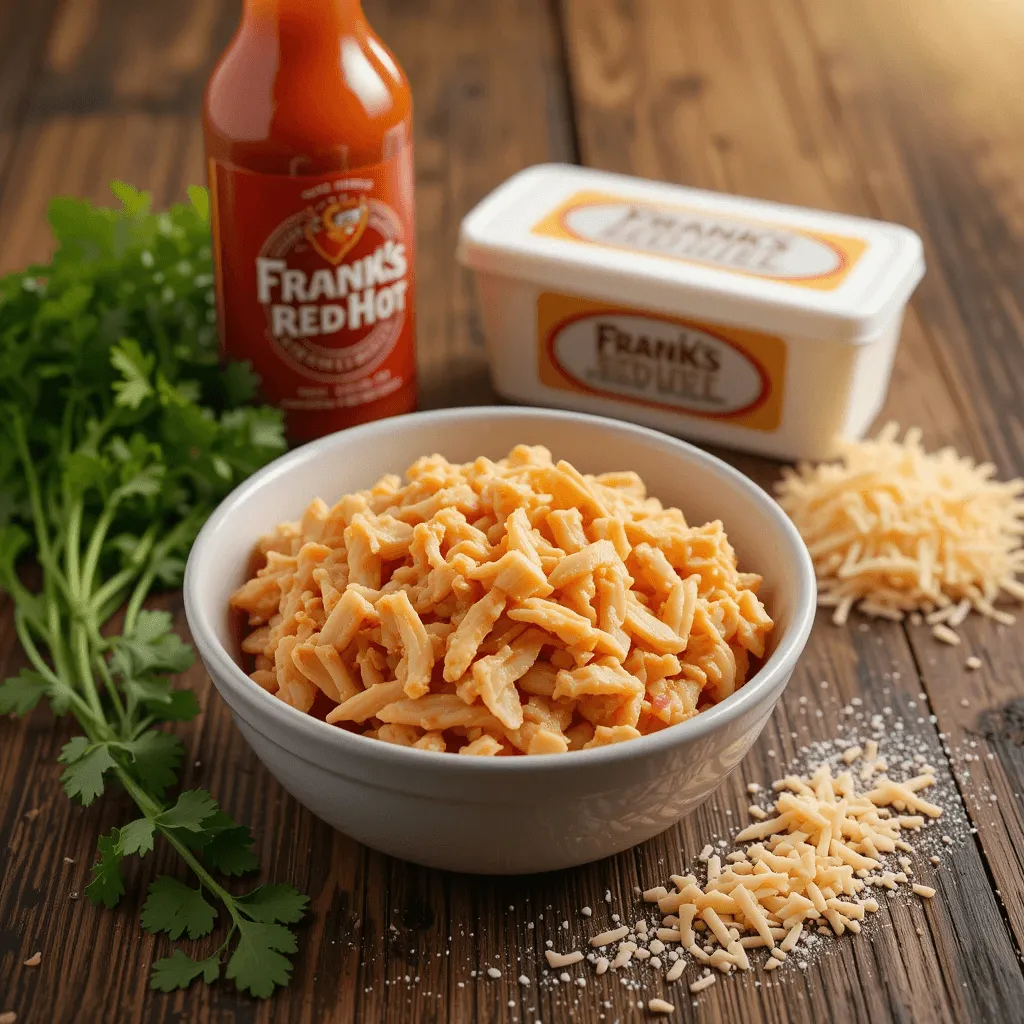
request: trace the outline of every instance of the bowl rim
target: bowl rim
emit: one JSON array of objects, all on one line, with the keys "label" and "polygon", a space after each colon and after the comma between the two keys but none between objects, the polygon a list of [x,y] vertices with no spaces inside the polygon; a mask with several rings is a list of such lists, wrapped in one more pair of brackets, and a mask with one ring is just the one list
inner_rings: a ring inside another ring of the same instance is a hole
[{"label": "bowl rim", "polygon": [[[268,738],[282,740],[284,732],[335,747],[339,754],[349,754],[387,767],[444,768],[464,774],[530,772],[542,767],[547,771],[573,771],[646,757],[704,737],[725,727],[770,697],[790,675],[810,633],[816,610],[816,577],[810,556],[795,526],[774,499],[754,481],[719,458],[687,442],[657,430],[596,415],[537,407],[482,405],[422,411],[370,422],[330,434],[285,453],[242,482],[220,502],[199,532],[188,557],[183,586],[186,617],[195,644],[218,691],[225,686],[262,724],[249,723],[262,733],[268,725],[274,727]],[[678,452],[745,491],[767,520],[771,520],[787,540],[797,567],[797,588],[791,621],[768,660],[744,685],[713,707],[669,728],[628,741],[559,756],[522,754],[503,758],[466,757],[396,745],[342,729],[295,709],[253,683],[222,645],[199,612],[201,582],[208,574],[207,564],[215,559],[214,535],[243,508],[252,493],[287,477],[296,467],[339,445],[370,442],[400,425],[415,423],[427,429],[436,423],[487,418],[512,420],[538,418],[584,423]]]}]

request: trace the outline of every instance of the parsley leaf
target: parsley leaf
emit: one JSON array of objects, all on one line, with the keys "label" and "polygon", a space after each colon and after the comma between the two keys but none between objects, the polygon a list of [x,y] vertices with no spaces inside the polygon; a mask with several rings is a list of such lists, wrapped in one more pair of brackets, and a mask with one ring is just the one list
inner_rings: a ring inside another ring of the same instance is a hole
[{"label": "parsley leaf", "polygon": [[222,381],[228,401],[233,405],[240,405],[255,398],[259,384],[259,379],[248,362],[237,361],[227,365],[222,373]]},{"label": "parsley leaf", "polygon": [[177,781],[177,770],[184,756],[185,749],[180,739],[170,734],[156,730],[148,730],[134,740],[121,744],[121,748],[131,756],[133,772],[156,797],[162,798],[167,789]]},{"label": "parsley leaf", "polygon": [[0,687],[0,715],[12,712],[20,716],[27,714],[36,706],[41,698],[49,693],[49,684],[43,676],[31,670],[23,668],[18,675],[8,678]]},{"label": "parsley leaf", "polygon": [[166,722],[177,721],[188,721],[195,717],[199,711],[198,701],[193,691],[179,690],[171,690],[168,701],[146,703],[147,711],[158,720]]},{"label": "parsley leaf", "polygon": [[203,222],[209,222],[210,214],[210,198],[207,189],[200,186],[190,185],[186,190],[189,199],[196,212]]},{"label": "parsley leaf", "polygon": [[83,806],[87,806],[104,791],[104,773],[115,767],[116,763],[106,744],[91,745],[85,737],[75,737],[64,746],[58,760],[67,766],[61,777],[67,795],[72,798],[78,797]]},{"label": "parsley leaf", "polygon": [[80,495],[94,487],[99,487],[107,482],[112,474],[112,466],[97,454],[79,450],[68,454],[64,459],[63,474],[71,495]]},{"label": "parsley leaf", "polygon": [[108,835],[100,837],[98,841],[100,860],[92,866],[92,879],[85,888],[86,895],[93,903],[102,904],[110,909],[117,905],[125,890],[121,867],[122,855],[120,851],[120,831],[115,827]]},{"label": "parsley leaf", "polygon": [[175,805],[161,813],[156,820],[163,828],[179,828],[194,832],[202,832],[203,822],[217,811],[217,804],[207,792],[202,790],[189,790],[181,793]]},{"label": "parsley leaf", "polygon": [[241,937],[227,965],[225,976],[234,981],[241,991],[247,991],[259,998],[268,998],[276,987],[288,985],[292,965],[283,953],[294,953],[298,949],[294,934],[281,924],[256,922],[239,922],[239,929]]},{"label": "parsley leaf", "polygon": [[235,823],[233,819],[223,811],[219,811],[203,822],[205,836],[201,846],[204,861],[213,868],[225,874],[233,876],[242,875],[257,869],[259,862],[254,850],[252,834],[246,826]]},{"label": "parsley leaf", "polygon": [[236,900],[237,905],[252,919],[259,922],[296,923],[304,916],[308,903],[308,897],[289,885],[267,883]]},{"label": "parsley leaf", "polygon": [[219,977],[221,964],[219,953],[204,960],[195,960],[189,957],[179,949],[175,949],[170,957],[158,960],[153,963],[150,985],[155,990],[167,992],[186,988],[201,975],[206,983],[213,983]]},{"label": "parsley leaf", "polygon": [[115,404],[137,410],[143,401],[155,393],[149,378],[153,368],[153,358],[143,354],[137,342],[131,339],[123,339],[119,346],[112,349],[110,359],[112,365],[121,375],[122,379],[114,381],[112,386],[115,393]]},{"label": "parsley leaf", "polygon": [[129,855],[136,854],[141,858],[153,850],[155,827],[153,822],[145,817],[133,821],[119,830],[119,852],[123,855]]},{"label": "parsley leaf", "polygon": [[149,211],[151,202],[151,193],[136,189],[132,186],[119,180],[114,180],[109,185],[111,192],[121,201],[124,212],[134,217]]},{"label": "parsley leaf", "polygon": [[188,721],[199,712],[198,702],[192,690],[173,689],[169,679],[162,676],[146,676],[141,678],[122,677],[122,687],[128,697],[130,707],[134,709],[140,703],[144,705],[148,713],[160,721]]},{"label": "parsley leaf", "polygon": [[178,674],[190,667],[194,660],[193,651],[173,632],[171,615],[163,611],[141,611],[132,632],[117,638],[114,642],[113,668],[127,678],[133,679],[155,672]]},{"label": "parsley leaf", "polygon": [[215,908],[206,901],[200,889],[194,889],[169,876],[160,876],[149,886],[149,894],[142,911],[141,922],[144,929],[150,932],[165,932],[174,940],[187,931],[189,938],[195,939],[207,934],[213,929],[217,916]]}]

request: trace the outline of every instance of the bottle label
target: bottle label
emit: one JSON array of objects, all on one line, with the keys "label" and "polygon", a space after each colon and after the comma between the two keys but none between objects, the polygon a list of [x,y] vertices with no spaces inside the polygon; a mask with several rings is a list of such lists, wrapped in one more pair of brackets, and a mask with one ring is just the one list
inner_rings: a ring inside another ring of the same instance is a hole
[{"label": "bottle label", "polygon": [[318,177],[270,175],[239,169],[211,159],[209,169],[222,350],[229,358],[248,359],[260,377],[267,400],[287,411],[342,410],[384,399],[414,380],[412,147],[408,146],[378,165]]},{"label": "bottle label", "polygon": [[728,216],[596,192],[578,192],[542,218],[532,229],[535,234],[591,245],[609,247],[713,268],[729,273],[751,276],[802,288],[829,291],[839,288],[869,247],[863,239],[813,231],[802,228]]},{"label": "bottle label", "polygon": [[761,431],[773,431],[780,426],[783,407],[787,347],[783,338],[724,325],[674,318],[655,311],[623,307],[579,297],[546,292],[538,297],[538,370],[541,383],[557,390],[617,400],[696,417],[726,422]]}]

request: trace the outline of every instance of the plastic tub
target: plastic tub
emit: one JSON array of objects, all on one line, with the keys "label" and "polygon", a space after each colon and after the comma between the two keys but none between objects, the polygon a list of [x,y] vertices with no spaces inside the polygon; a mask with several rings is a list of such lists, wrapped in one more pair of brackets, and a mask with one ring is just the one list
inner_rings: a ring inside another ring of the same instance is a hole
[{"label": "plastic tub", "polygon": [[913,231],[898,225],[668,185],[565,165],[539,165],[515,175],[483,200],[461,223],[459,261],[475,272],[494,384],[501,395],[519,402],[575,409],[636,421],[680,436],[786,458],[824,459],[834,456],[839,439],[861,437],[881,407],[888,385],[906,303],[924,271],[921,241]]}]

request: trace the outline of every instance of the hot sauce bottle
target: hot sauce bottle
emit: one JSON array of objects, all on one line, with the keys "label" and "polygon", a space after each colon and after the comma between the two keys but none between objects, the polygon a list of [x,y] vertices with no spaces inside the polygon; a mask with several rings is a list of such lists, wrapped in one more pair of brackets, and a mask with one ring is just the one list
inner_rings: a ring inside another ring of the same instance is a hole
[{"label": "hot sauce bottle", "polygon": [[261,378],[264,397],[284,411],[289,438],[299,442],[366,421],[410,411],[415,407],[413,181],[410,89],[398,64],[367,23],[358,0],[245,0],[242,22],[211,76],[204,100],[204,133],[209,176],[221,346],[224,356],[249,360]]}]

